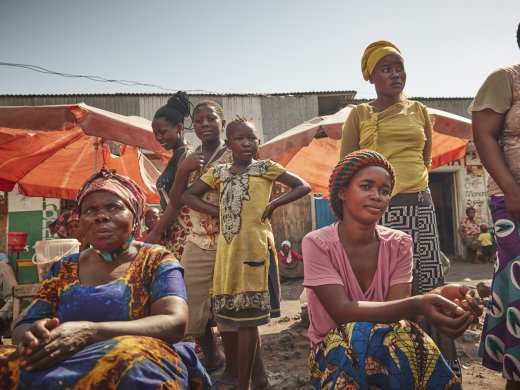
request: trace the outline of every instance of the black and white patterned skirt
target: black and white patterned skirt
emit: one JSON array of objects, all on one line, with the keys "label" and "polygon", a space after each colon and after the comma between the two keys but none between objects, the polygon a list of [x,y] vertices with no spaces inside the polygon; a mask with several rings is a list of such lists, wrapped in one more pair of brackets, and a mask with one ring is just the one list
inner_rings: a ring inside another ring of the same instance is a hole
[{"label": "black and white patterned skirt", "polygon": [[[413,259],[414,265],[413,270],[412,295],[418,295],[428,292],[444,283],[444,277],[440,254],[440,249],[435,209],[429,189],[414,193],[399,194],[392,197],[388,210],[379,221],[384,226],[405,232],[413,238]],[[423,330],[430,335],[457,376],[462,379],[460,363],[457,356],[453,340],[441,333],[428,322],[424,320],[419,324]]]},{"label": "black and white patterned skirt", "polygon": [[429,189],[415,193],[397,194],[390,201],[389,207],[381,219],[381,225],[402,231],[410,235],[413,240],[413,258],[414,266],[412,288],[412,295],[423,294],[442,284],[444,280],[443,270],[440,255],[440,249],[435,210]]}]

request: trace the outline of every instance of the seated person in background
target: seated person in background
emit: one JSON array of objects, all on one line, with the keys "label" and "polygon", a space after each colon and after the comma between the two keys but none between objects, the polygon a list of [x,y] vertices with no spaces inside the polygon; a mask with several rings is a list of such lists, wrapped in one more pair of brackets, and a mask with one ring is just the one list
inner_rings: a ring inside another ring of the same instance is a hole
[{"label": "seated person in background", "polygon": [[282,280],[285,278],[303,278],[304,274],[303,267],[303,256],[301,255],[295,250],[291,248],[291,244],[288,240],[284,240],[281,245],[281,249],[278,253],[279,267],[280,276]]},{"label": "seated person in background", "polygon": [[471,323],[477,321],[482,311],[463,285],[445,285],[425,294],[411,297],[411,290],[413,259],[411,237],[406,233],[379,225],[378,222],[388,206],[395,181],[394,171],[386,159],[378,153],[370,150],[361,150],[349,154],[338,163],[331,176],[329,187],[331,207],[339,222],[312,232],[304,237],[302,244],[305,267],[304,285],[307,289],[310,324],[308,334],[312,347],[310,358],[311,382],[316,389],[374,388],[383,389],[461,389],[460,379],[456,376],[433,341],[416,322],[424,317],[441,332],[453,338],[460,336]]},{"label": "seated person in background", "polygon": [[78,210],[74,209],[70,214],[66,222],[66,229],[68,238],[73,238],[77,239],[80,243],[79,252],[85,250],[89,246],[84,236],[80,230],[80,215]]},{"label": "seated person in background", "polygon": [[199,361],[192,346],[179,342],[184,336],[188,315],[182,267],[172,254],[162,246],[146,244],[134,240],[135,233],[140,229],[145,197],[144,191],[131,179],[103,169],[86,181],[78,195],[81,230],[91,247],[82,252],[69,255],[53,263],[34,300],[15,325],[12,336],[13,345],[0,346],[0,389],[202,389],[210,389],[209,378]]},{"label": "seated person in background", "polygon": [[53,236],[57,235],[58,237],[56,238],[67,238],[67,232],[66,223],[71,213],[71,209],[66,209],[68,210],[63,211],[57,219],[48,225],[49,233],[50,231],[51,236]]},{"label": "seated person in background", "polygon": [[492,254],[493,246],[493,239],[492,235],[488,232],[488,226],[485,224],[480,224],[480,233],[478,236],[478,241],[481,247],[482,256],[481,257],[484,262],[489,262],[493,253]]},{"label": "seated person in background", "polygon": [[463,244],[467,251],[467,260],[477,264],[478,261],[478,254],[480,247],[478,240],[478,236],[480,233],[480,227],[475,219],[476,211],[473,207],[468,207],[466,210],[467,217],[461,220],[458,230],[460,236]]},{"label": "seated person in background", "polygon": [[11,323],[13,316],[13,286],[17,285],[17,281],[12,268],[9,263],[7,255],[0,252],[0,330],[8,329]]}]

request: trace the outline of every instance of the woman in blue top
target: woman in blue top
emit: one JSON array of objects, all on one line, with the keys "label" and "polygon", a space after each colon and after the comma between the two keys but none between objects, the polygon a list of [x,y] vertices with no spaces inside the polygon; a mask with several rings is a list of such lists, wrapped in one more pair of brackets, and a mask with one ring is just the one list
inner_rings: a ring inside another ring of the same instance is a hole
[{"label": "woman in blue top", "polygon": [[191,347],[178,342],[183,336],[187,321],[187,308],[182,268],[176,259],[164,247],[144,244],[133,239],[140,226],[144,203],[144,193],[132,180],[104,170],[88,179],[78,196],[80,214],[80,228],[91,247],[79,253],[64,258],[54,264],[24,316],[18,321],[12,336],[13,345],[0,348],[0,388],[77,389],[199,389],[210,388],[209,379]]}]

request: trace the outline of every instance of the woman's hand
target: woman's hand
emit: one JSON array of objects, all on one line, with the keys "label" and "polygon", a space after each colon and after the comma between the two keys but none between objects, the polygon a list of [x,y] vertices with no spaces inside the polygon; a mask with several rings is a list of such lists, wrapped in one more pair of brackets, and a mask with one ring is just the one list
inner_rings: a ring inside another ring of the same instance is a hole
[{"label": "woman's hand", "polygon": [[181,162],[180,163],[178,167],[178,170],[182,170],[182,172],[191,172],[200,169],[202,169],[204,165],[204,155],[201,153],[193,153],[188,156]]},{"label": "woman's hand", "polygon": [[272,202],[267,205],[265,210],[262,216],[261,220],[264,221],[267,219],[269,219],[270,221],[273,211],[274,213],[275,208],[272,203]]},{"label": "woman's hand", "polygon": [[418,311],[441,332],[451,338],[456,338],[463,334],[466,329],[470,326],[474,319],[474,317],[470,312],[465,310],[455,303],[438,294],[429,293],[424,295],[415,297],[414,298],[418,300]]},{"label": "woman's hand", "polygon": [[440,295],[458,305],[466,311],[471,313],[473,317],[473,322],[478,323],[480,317],[483,313],[482,308],[475,302],[474,297],[474,291],[468,287],[460,284],[451,283],[443,286],[438,287],[427,294],[435,294]]},{"label": "woman's hand", "polygon": [[26,332],[23,337],[22,344],[32,343],[29,345],[34,345],[34,338],[38,334],[43,337],[38,337],[37,347],[29,348],[25,348],[25,353],[20,352],[24,346],[19,346],[20,360],[21,367],[28,371],[50,367],[63,361],[94,341],[94,335],[95,331],[92,325],[94,323],[79,321],[73,321],[60,324],[57,318],[36,321],[30,331]]},{"label": "woman's hand", "polygon": [[50,336],[50,331],[60,324],[58,318],[45,318],[40,320],[36,321],[30,326],[29,330],[23,333],[20,343],[18,345],[18,353],[22,358],[31,354],[36,350],[40,349],[44,345],[46,341]]}]

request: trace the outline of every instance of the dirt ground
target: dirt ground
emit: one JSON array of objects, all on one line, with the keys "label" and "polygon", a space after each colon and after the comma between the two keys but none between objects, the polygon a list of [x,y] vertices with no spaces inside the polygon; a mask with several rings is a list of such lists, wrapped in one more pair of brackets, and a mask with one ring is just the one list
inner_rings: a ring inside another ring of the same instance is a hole
[{"label": "dirt ground", "polygon": [[[300,318],[300,302],[298,298],[303,288],[300,280],[283,284],[282,318],[274,319],[270,324],[260,327],[264,360],[273,389],[309,389],[307,362],[309,347],[306,328],[301,325]],[[477,355],[477,351],[482,324],[470,328],[456,343],[463,368],[463,387],[467,390],[504,388],[505,382],[500,373],[489,370],[482,366]],[[480,281],[490,281],[492,273],[492,264],[474,264],[458,261],[452,261],[451,267],[447,275],[447,281],[464,283],[473,287]]]}]

